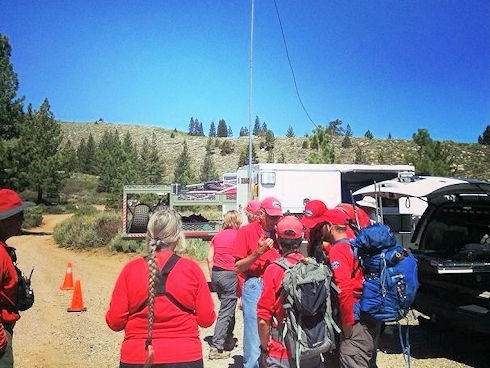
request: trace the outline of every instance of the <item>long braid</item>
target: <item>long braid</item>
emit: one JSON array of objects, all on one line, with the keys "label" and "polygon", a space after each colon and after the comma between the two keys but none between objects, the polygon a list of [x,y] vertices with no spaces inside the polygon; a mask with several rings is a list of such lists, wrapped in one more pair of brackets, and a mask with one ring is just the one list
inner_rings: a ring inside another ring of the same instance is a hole
[{"label": "long braid", "polygon": [[152,336],[154,317],[154,303],[156,292],[156,285],[159,271],[158,266],[156,259],[156,244],[152,245],[149,245],[149,254],[147,258],[146,257],[149,271],[148,292],[148,305],[149,309],[148,318],[148,334],[146,342],[146,348],[148,351],[148,357],[145,363],[145,368],[151,367],[153,360]]},{"label": "long braid", "polygon": [[143,368],[150,368],[153,363],[154,351],[152,345],[152,336],[154,320],[154,303],[156,295],[156,287],[159,275],[159,269],[156,256],[156,252],[165,249],[169,249],[173,250],[177,244],[182,244],[184,239],[181,232],[182,225],[180,216],[175,210],[166,208],[156,212],[152,215],[148,224],[147,232],[148,254],[146,258],[149,272],[148,289],[148,306],[149,310],[148,317],[148,335],[145,345],[148,352],[148,356]]}]

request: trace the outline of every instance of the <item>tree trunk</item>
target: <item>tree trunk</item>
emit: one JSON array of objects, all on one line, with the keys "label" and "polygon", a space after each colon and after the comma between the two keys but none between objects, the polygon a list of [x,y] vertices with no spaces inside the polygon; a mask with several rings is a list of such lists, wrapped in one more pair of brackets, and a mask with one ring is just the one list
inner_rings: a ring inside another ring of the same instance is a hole
[{"label": "tree trunk", "polygon": [[37,198],[37,202],[38,204],[42,203],[43,197],[43,191],[41,186],[38,186],[38,190],[37,191],[38,195]]}]

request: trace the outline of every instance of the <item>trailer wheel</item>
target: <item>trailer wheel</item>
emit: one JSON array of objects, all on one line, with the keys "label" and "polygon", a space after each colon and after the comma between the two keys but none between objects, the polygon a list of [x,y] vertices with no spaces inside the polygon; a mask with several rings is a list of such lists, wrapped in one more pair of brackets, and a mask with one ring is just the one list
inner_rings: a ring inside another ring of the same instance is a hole
[{"label": "trailer wheel", "polygon": [[146,233],[147,229],[147,225],[149,220],[149,216],[150,208],[147,204],[140,204],[135,207],[133,213],[133,217],[130,228],[130,233]]}]

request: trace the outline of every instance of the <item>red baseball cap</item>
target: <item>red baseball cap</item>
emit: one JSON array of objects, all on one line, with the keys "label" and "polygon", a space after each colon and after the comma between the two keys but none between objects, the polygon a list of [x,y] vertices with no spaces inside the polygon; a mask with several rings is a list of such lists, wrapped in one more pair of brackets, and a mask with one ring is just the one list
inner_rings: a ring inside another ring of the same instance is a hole
[{"label": "red baseball cap", "polygon": [[0,189],[0,221],[15,215],[18,213],[23,211],[26,207],[35,205],[33,204],[35,203],[27,201],[23,202],[19,195],[15,191],[8,189]]},{"label": "red baseball cap", "polygon": [[246,206],[245,211],[251,214],[255,215],[259,215],[259,211],[261,207],[261,202],[258,200],[256,199],[252,199],[254,200],[249,201]]},{"label": "red baseball cap", "polygon": [[261,202],[261,206],[269,216],[281,216],[283,215],[282,211],[282,207],[280,201],[277,199],[273,197],[267,197]]},{"label": "red baseball cap", "polygon": [[284,216],[278,223],[276,228],[278,237],[285,239],[298,239],[303,238],[303,226],[301,222],[294,216]]},{"label": "red baseball cap", "polygon": [[319,200],[312,200],[307,202],[304,210],[304,214],[301,219],[301,223],[307,228],[313,228],[318,224],[325,221],[323,218],[324,213],[327,211],[327,207],[323,201]]},{"label": "red baseball cap", "polygon": [[349,219],[348,215],[341,210],[337,208],[335,208],[325,211],[325,212],[322,217],[323,217],[324,221],[329,223],[333,225],[342,225],[347,226],[348,224],[348,219]]}]

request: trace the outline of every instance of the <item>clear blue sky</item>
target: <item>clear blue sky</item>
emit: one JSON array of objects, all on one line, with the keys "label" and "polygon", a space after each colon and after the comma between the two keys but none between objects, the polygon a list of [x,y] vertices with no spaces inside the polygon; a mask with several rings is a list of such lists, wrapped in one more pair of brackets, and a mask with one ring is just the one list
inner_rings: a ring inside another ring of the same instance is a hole
[{"label": "clear blue sky", "polygon": [[[37,108],[46,96],[57,119],[69,121],[94,121],[101,117],[107,122],[135,123],[187,130],[191,116],[199,118],[207,134],[210,121],[224,118],[237,136],[240,126],[248,125],[248,64],[250,29],[250,2],[246,0],[84,1],[46,1],[4,0],[0,6],[0,33],[8,35],[13,51],[11,60],[20,80],[19,93]],[[315,123],[323,124],[338,118],[351,125],[355,136],[362,136],[368,128],[378,137],[410,138],[417,128],[427,128],[434,139],[449,139],[462,142],[475,142],[490,120],[490,2],[485,0],[350,1],[302,0],[277,0],[292,62],[302,100]],[[298,136],[313,130],[297,99],[282,40],[273,0],[255,0],[254,87],[253,112],[278,135],[283,135],[290,123]]]}]

